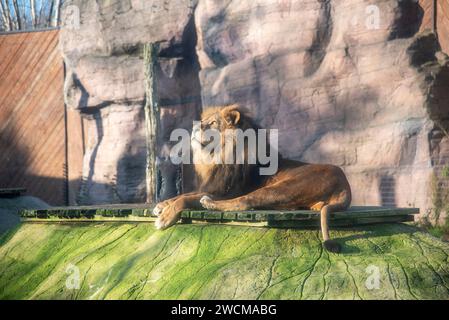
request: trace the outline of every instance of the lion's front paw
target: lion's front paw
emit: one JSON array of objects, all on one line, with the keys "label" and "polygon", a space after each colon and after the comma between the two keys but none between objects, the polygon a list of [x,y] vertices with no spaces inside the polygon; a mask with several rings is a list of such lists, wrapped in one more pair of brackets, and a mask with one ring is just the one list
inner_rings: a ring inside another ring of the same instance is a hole
[{"label": "lion's front paw", "polygon": [[156,206],[153,210],[153,215],[156,216],[160,216],[160,215],[162,212],[164,207],[163,207],[161,203],[157,204]]},{"label": "lion's front paw", "polygon": [[174,225],[179,219],[181,215],[181,211],[177,209],[175,205],[169,205],[165,207],[164,207],[159,215],[158,219],[155,222],[155,227],[160,230],[163,230],[168,228]]},{"label": "lion's front paw", "polygon": [[164,229],[168,228],[168,224],[163,219],[159,218],[155,221],[155,225],[156,229],[160,230],[164,230]]},{"label": "lion's front paw", "polygon": [[213,200],[209,197],[207,196],[203,196],[200,201],[201,205],[206,209],[210,210],[214,210],[215,209],[215,205]]}]

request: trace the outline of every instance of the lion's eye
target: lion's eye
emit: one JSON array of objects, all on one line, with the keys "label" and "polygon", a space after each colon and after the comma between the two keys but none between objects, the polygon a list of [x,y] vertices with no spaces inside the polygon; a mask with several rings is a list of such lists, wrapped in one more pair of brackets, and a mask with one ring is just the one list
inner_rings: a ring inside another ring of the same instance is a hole
[{"label": "lion's eye", "polygon": [[211,121],[209,124],[210,126],[218,124],[217,123],[217,121],[213,120],[215,121]]}]

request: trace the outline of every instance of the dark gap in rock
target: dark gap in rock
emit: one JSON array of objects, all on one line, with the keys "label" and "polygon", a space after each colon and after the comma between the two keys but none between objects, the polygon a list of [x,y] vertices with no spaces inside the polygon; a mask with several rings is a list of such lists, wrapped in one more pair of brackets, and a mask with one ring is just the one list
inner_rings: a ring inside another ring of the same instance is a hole
[{"label": "dark gap in rock", "polygon": [[[204,40],[207,44],[204,49],[206,54],[210,58],[214,65],[221,68],[227,66],[229,62],[225,54],[222,53],[217,47],[217,43],[221,41],[220,35],[215,35],[215,37],[209,37],[206,33]],[[212,30],[218,25],[225,23],[226,13],[224,9],[220,13],[215,16],[209,18],[208,24],[205,30]]]},{"label": "dark gap in rock", "polygon": [[395,22],[392,30],[389,37],[389,40],[407,38],[413,37],[420,29],[423,19],[424,15],[424,11],[420,4],[416,1],[406,0],[400,0],[398,3],[398,10],[395,18]]},{"label": "dark gap in rock", "polygon": [[427,110],[429,117],[441,131],[448,135],[449,133],[449,104],[441,103],[444,101],[449,101],[449,91],[446,86],[449,82],[449,61],[446,55],[441,52],[441,47],[438,41],[436,34],[429,32],[418,35],[407,51],[411,64],[419,70],[425,76],[422,89],[426,91],[427,99],[425,107]]},{"label": "dark gap in rock", "polygon": [[304,74],[307,77],[312,75],[318,70],[322,63],[326,54],[327,48],[330,42],[331,37],[333,32],[333,22],[331,13],[332,9],[331,1],[325,0],[318,0],[321,4],[320,12],[321,12],[320,16],[317,22],[316,32],[311,46],[307,51],[304,59],[304,63],[305,67]]},{"label": "dark gap in rock", "polygon": [[112,47],[109,56],[114,57],[122,57],[123,55],[131,57],[140,57],[143,50],[143,44],[139,43],[134,44],[128,43],[129,44],[119,45],[121,46]]},{"label": "dark gap in rock", "polygon": [[437,59],[435,54],[441,49],[437,38],[434,33],[425,33],[416,37],[414,41],[407,50],[410,57],[410,61],[413,66],[419,67],[429,62],[435,62]]},{"label": "dark gap in rock", "polygon": [[433,129],[428,133],[429,148],[429,152],[431,161],[431,164],[433,167],[439,164],[440,151],[440,147],[441,143],[445,136],[445,134],[436,124]]},{"label": "dark gap in rock", "polygon": [[173,40],[163,44],[159,54],[158,83],[158,97],[161,110],[161,126],[158,141],[158,181],[157,200],[161,201],[173,197],[182,192],[193,187],[190,183],[191,179],[183,183],[182,178],[183,167],[172,163],[167,152],[177,142],[170,142],[170,136],[174,129],[182,129],[191,130],[193,121],[199,119],[202,108],[201,101],[201,89],[199,77],[200,67],[196,52],[197,36],[194,16],[193,14],[185,28],[180,42],[175,44]]},{"label": "dark gap in rock", "polygon": [[209,19],[210,23],[217,24],[219,24],[223,22],[225,18],[225,16],[226,16],[224,11],[220,11],[220,13],[215,16],[214,16]]},{"label": "dark gap in rock", "polygon": [[449,65],[441,67],[440,65],[437,70],[433,71],[434,80],[428,95],[428,112],[430,117],[443,132],[447,135],[449,134],[449,103],[441,103],[445,101],[449,101],[449,92],[447,84],[449,83]]},{"label": "dark gap in rock", "polygon": [[[221,53],[221,51],[217,49],[207,49],[205,50],[209,58],[210,58],[214,65],[220,68],[222,68],[228,65],[229,62],[228,61],[225,55]],[[211,48],[212,46],[210,45],[209,44],[207,48]]]}]

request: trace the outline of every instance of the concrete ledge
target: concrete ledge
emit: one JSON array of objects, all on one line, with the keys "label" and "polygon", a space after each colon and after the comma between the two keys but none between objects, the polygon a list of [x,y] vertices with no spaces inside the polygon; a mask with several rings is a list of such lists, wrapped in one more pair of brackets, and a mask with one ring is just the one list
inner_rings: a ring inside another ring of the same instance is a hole
[{"label": "concrete ledge", "polygon": [[[53,208],[47,209],[27,209],[21,211],[22,221],[47,223],[60,222],[121,222],[154,222],[156,217],[152,215],[152,207],[147,205],[137,205],[115,205]],[[319,213],[307,210],[285,211],[268,210],[260,211],[225,212],[201,210],[183,211],[181,223],[187,224],[194,223],[203,223],[236,224],[240,225],[288,228],[314,227],[319,226]],[[330,226],[339,227],[383,223],[392,223],[414,221],[414,214],[419,214],[419,208],[355,207],[351,207],[347,212],[338,212],[331,215]]]},{"label": "concrete ledge", "polygon": [[[440,241],[418,228],[401,223],[347,228],[331,231],[331,236],[343,246],[342,254],[333,254],[323,250],[319,230],[306,230],[244,227],[209,224],[197,225],[178,225],[162,232],[149,223],[72,223],[25,223],[0,238],[0,299],[187,299],[360,299],[442,299],[449,300],[449,273],[448,266],[449,244]],[[71,286],[75,276],[80,276],[77,288]],[[378,285],[370,280],[376,273],[379,277]]]}]

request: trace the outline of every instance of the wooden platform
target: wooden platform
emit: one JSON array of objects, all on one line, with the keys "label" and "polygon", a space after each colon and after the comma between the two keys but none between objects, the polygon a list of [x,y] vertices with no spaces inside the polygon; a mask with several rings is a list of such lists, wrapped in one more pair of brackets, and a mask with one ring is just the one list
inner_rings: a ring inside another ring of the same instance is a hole
[{"label": "wooden platform", "polygon": [[26,193],[27,190],[23,188],[8,188],[6,189],[0,189],[0,198],[13,198],[21,196],[22,194]]},{"label": "wooden platform", "polygon": [[[156,221],[156,217],[152,215],[152,207],[147,205],[109,205],[105,206],[63,207],[41,210],[21,210],[22,221],[40,223],[71,222],[136,222],[147,223]],[[201,210],[197,211],[183,211],[181,223],[208,223],[268,227],[291,228],[319,227],[319,213],[307,210],[285,211],[268,210],[263,211],[224,212]],[[415,208],[356,207],[352,207],[348,211],[333,213],[330,218],[330,226],[339,227],[385,223],[409,222],[414,220],[414,215],[419,214],[419,209]]]}]

